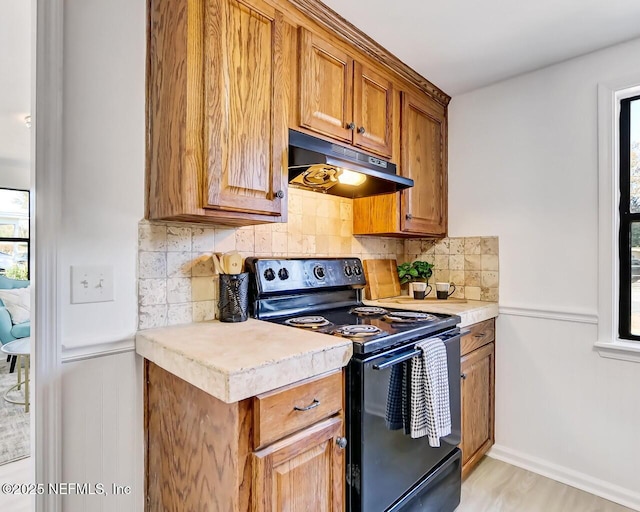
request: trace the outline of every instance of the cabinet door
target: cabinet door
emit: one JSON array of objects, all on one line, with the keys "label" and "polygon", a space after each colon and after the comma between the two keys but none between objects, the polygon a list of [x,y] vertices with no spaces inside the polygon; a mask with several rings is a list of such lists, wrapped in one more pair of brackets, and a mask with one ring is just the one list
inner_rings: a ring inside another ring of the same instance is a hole
[{"label": "cabinet door", "polygon": [[390,158],[392,154],[392,94],[393,88],[391,82],[371,69],[357,62],[354,65],[354,117],[356,125],[356,129],[353,136],[355,145]]},{"label": "cabinet door", "polygon": [[300,126],[343,141],[352,142],[352,130],[349,126],[353,121],[353,59],[344,52],[303,28],[299,28],[299,88]]},{"label": "cabinet door", "polygon": [[401,162],[400,171],[402,175],[414,180],[415,186],[401,192],[401,231],[436,236],[446,236],[447,228],[447,195],[446,136],[447,132],[445,111],[443,107],[428,98],[402,92],[401,147]]},{"label": "cabinet door", "polygon": [[286,156],[287,126],[284,108],[283,38],[284,23],[282,14],[259,0],[252,1],[252,7],[235,0],[215,0],[206,3],[205,54],[205,178],[203,182],[203,207],[278,215],[282,210],[284,189],[283,176],[287,166]]},{"label": "cabinet door", "polygon": [[491,343],[464,356],[461,361],[462,431],[462,440],[461,445],[464,477],[474,467],[493,444],[494,440],[494,400],[495,344]]},{"label": "cabinet door", "polygon": [[342,435],[343,425],[341,417],[335,417],[318,423],[253,454],[253,489],[252,494],[254,502],[253,510],[268,512],[342,512],[344,504],[344,450],[337,445],[337,438]]}]

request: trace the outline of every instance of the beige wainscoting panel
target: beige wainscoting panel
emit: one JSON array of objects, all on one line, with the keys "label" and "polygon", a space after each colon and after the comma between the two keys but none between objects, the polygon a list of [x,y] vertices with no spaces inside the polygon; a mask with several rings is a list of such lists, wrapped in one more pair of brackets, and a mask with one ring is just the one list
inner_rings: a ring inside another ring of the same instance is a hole
[{"label": "beige wainscoting panel", "polygon": [[[106,486],[107,496],[80,494],[63,496],[63,511],[68,512],[102,512],[107,511],[136,512],[144,509],[144,456],[142,382],[142,359],[133,350],[115,355],[105,355],[62,364],[62,482],[101,483]],[[112,484],[129,486],[131,490],[119,495],[112,495]]]}]

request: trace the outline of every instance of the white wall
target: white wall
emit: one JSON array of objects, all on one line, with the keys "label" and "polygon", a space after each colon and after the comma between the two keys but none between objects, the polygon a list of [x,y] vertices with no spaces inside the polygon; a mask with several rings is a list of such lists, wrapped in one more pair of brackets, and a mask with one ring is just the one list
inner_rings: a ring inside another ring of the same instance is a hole
[{"label": "white wall", "polygon": [[[62,228],[59,250],[63,359],[86,357],[83,361],[63,364],[62,413],[62,476],[64,481],[116,483],[133,486],[134,494],[123,499],[78,497],[64,499],[64,511],[109,511],[135,512],[143,508],[142,378],[140,360],[133,352],[133,337],[137,327],[137,225],[144,212],[146,0],[65,0],[64,5],[63,187]],[[107,303],[70,305],[70,265],[104,265],[114,266],[115,301]],[[114,350],[126,351],[115,355],[101,355]]]},{"label": "white wall", "polygon": [[[640,364],[603,359],[593,349],[598,330],[589,320],[597,313],[597,287],[598,251],[597,84],[636,76],[640,83],[640,39],[455,97],[451,103],[449,140],[450,236],[468,236],[492,232],[500,237],[500,307],[511,308],[497,320],[497,410],[495,455],[640,508],[640,397]],[[551,320],[555,313],[576,313],[574,322]],[[526,318],[520,314],[539,316],[543,318]]]},{"label": "white wall", "polygon": [[0,187],[29,189],[30,181],[30,131],[25,124],[24,117],[31,114],[31,0],[0,0],[0,162]]},{"label": "white wall", "polygon": [[28,161],[24,167],[23,167],[15,162],[4,161],[0,166],[0,187],[26,190],[30,190],[30,169]]},{"label": "white wall", "polygon": [[[64,5],[64,149],[63,158],[65,198],[62,215],[63,232],[61,241],[62,309],[62,335],[65,348],[129,338],[135,333],[137,322],[136,264],[137,260],[137,224],[144,212],[146,4],[145,0],[67,0]],[[70,300],[70,265],[110,265],[114,267],[115,301],[107,303],[71,305]]]}]

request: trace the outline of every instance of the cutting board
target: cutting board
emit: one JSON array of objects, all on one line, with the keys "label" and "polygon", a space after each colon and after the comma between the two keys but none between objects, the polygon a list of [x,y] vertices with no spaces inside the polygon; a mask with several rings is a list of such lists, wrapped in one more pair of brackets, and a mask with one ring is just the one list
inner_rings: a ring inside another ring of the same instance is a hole
[{"label": "cutting board", "polygon": [[383,298],[397,297],[401,294],[399,278],[397,272],[397,263],[395,259],[376,259],[374,260],[364,260],[363,264],[367,285],[365,289],[365,295],[367,299],[372,300]]},{"label": "cutting board", "polygon": [[449,298],[445,300],[441,300],[434,297],[430,297],[420,300],[416,300],[409,296],[405,296],[403,297],[397,297],[389,299],[386,299],[386,302],[402,304],[408,304],[417,305],[427,303],[431,305],[463,304],[468,302],[466,299]]}]

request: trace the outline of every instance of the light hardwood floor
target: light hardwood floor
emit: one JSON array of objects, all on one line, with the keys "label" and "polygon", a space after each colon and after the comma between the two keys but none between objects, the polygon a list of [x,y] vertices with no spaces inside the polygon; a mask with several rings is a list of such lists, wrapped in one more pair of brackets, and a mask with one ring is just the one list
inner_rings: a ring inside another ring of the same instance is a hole
[{"label": "light hardwood floor", "polygon": [[632,512],[630,509],[577,489],[536,474],[490,458],[486,456],[478,466],[463,483],[461,504],[455,512]]},{"label": "light hardwood floor", "polygon": [[[26,458],[16,462],[0,465],[0,485],[4,483],[30,483],[32,480],[31,458]],[[16,495],[7,495],[0,493],[0,511],[7,512],[29,512],[33,510],[32,506],[32,496]]]}]

